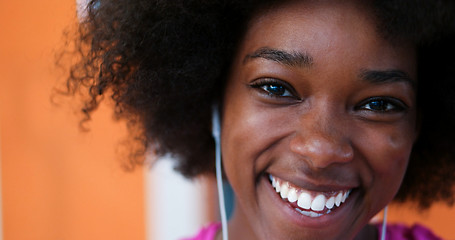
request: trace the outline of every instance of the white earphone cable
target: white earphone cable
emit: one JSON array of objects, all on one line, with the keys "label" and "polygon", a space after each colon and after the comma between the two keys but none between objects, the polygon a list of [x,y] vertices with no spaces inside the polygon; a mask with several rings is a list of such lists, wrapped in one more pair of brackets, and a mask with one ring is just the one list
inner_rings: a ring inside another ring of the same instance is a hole
[{"label": "white earphone cable", "polygon": [[224,195],[223,187],[223,183],[221,167],[221,157],[220,134],[220,122],[219,113],[217,107],[213,107],[212,114],[212,134],[215,140],[216,152],[216,174],[218,194],[219,204],[221,219],[222,228],[223,240],[228,240],[228,235],[227,220]]},{"label": "white earphone cable", "polygon": [[382,225],[381,240],[385,240],[386,238],[387,217],[388,206],[386,206],[383,211],[383,220]]}]

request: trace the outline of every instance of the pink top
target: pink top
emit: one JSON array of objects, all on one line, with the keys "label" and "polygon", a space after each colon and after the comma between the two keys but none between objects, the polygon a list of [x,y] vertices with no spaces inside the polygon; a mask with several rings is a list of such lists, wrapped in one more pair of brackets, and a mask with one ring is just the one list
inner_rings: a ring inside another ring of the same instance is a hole
[{"label": "pink top", "polygon": [[[442,238],[436,236],[428,229],[418,224],[413,225],[412,227],[408,227],[402,224],[394,224],[392,225],[387,225],[386,234],[386,240],[442,240]],[[382,224],[376,225],[379,233],[379,238],[380,240],[382,228]]]},{"label": "pink top", "polygon": [[192,238],[187,238],[181,240],[214,240],[215,236],[219,229],[220,229],[221,225],[220,223],[213,223],[201,229],[199,233],[194,237]]},{"label": "pink top", "polygon": [[[406,226],[401,224],[394,224],[392,225],[387,225],[387,230],[386,240],[441,240],[443,239],[436,236],[428,229],[420,225],[416,224],[411,227]],[[195,237],[191,238],[181,239],[184,240],[214,240],[216,234],[221,227],[220,223],[213,223],[201,229],[199,233]],[[379,240],[381,236],[382,224],[376,225],[379,233],[378,238]]]}]

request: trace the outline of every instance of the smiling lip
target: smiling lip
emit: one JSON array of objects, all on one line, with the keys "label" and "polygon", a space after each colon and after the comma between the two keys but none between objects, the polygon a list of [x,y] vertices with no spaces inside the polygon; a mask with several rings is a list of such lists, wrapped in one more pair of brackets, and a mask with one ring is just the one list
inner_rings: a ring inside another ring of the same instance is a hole
[{"label": "smiling lip", "polygon": [[327,191],[321,192],[309,191],[283,180],[269,174],[269,180],[276,192],[280,195],[282,199],[293,207],[297,211],[303,215],[310,217],[320,217],[326,214],[330,214],[334,210],[343,204],[349,196],[351,189],[347,189],[335,191]]}]

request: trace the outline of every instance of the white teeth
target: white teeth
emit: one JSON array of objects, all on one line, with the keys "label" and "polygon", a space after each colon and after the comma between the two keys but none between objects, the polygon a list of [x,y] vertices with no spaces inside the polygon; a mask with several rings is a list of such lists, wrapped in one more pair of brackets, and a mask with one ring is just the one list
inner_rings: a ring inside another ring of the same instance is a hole
[{"label": "white teeth", "polygon": [[320,194],[316,196],[312,202],[311,207],[312,210],[315,211],[322,211],[324,209],[326,202],[326,197],[324,195]]},{"label": "white teeth", "polygon": [[347,197],[347,192],[345,192],[342,196],[341,202],[344,203]]},{"label": "white teeth", "polygon": [[303,211],[297,208],[294,209],[296,210],[302,214],[303,215],[310,217],[319,217],[325,214],[319,213],[318,213],[310,211]]},{"label": "white teeth", "polygon": [[[318,217],[323,215],[320,213],[315,213],[326,210],[324,214],[328,214],[335,206],[338,207],[345,202],[349,195],[351,191],[341,191],[336,194],[334,193],[329,194],[321,193],[313,193],[303,189],[299,189],[294,187],[289,183],[276,178],[269,174],[269,178],[273,187],[275,188],[276,192],[280,195],[282,199],[287,199],[288,202],[292,203],[297,202],[297,204],[301,209],[297,209],[304,215],[311,217]],[[310,211],[304,211],[300,210],[303,209]]]},{"label": "white teeth", "polygon": [[313,212],[310,211],[309,214],[310,217],[319,217],[323,215],[324,214]]},{"label": "white teeth", "polygon": [[331,197],[327,200],[327,201],[325,205],[328,209],[332,209],[334,205],[335,201],[335,197],[333,196]]},{"label": "white teeth", "polygon": [[289,189],[288,185],[284,184],[281,188],[280,193],[281,197],[284,199],[288,197],[288,193]]},{"label": "white teeth", "polygon": [[287,198],[288,198],[288,201],[292,203],[297,201],[298,198],[296,189],[292,188],[289,189],[291,190],[289,190]]},{"label": "white teeth", "polygon": [[342,197],[342,193],[340,193],[342,192],[338,193],[335,199],[335,204],[338,208],[340,206]]},{"label": "white teeth", "polygon": [[275,188],[276,192],[280,192],[281,188],[281,186],[277,181],[276,186]]},{"label": "white teeth", "polygon": [[299,197],[297,203],[298,206],[304,209],[310,209],[312,204],[311,201],[312,203],[311,195],[305,192],[302,192]]}]

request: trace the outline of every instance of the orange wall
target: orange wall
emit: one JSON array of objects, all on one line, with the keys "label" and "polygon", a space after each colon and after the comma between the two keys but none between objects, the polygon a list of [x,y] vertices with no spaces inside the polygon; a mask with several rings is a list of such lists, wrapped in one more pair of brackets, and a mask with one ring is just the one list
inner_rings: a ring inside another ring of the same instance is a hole
[{"label": "orange wall", "polygon": [[62,239],[68,240],[113,239],[145,239],[143,177],[140,168],[132,173],[124,172],[115,154],[115,146],[125,135],[125,129],[122,124],[114,124],[110,116],[110,111],[103,109],[96,114],[90,126],[92,131],[88,133],[81,133],[78,128],[78,119],[67,106],[56,107],[50,103],[51,93],[59,75],[55,71],[53,63],[54,49],[60,45],[62,31],[75,16],[75,0],[27,0],[23,1],[0,1],[0,132],[4,236],[5,240],[26,239],[41,239],[45,240]]},{"label": "orange wall", "polygon": [[412,225],[417,222],[429,228],[436,234],[446,240],[455,240],[455,207],[451,207],[451,208],[444,204],[435,204],[430,210],[426,211],[418,211],[413,207],[409,205],[392,205],[389,207],[388,222],[391,223],[405,223],[408,225]]}]

